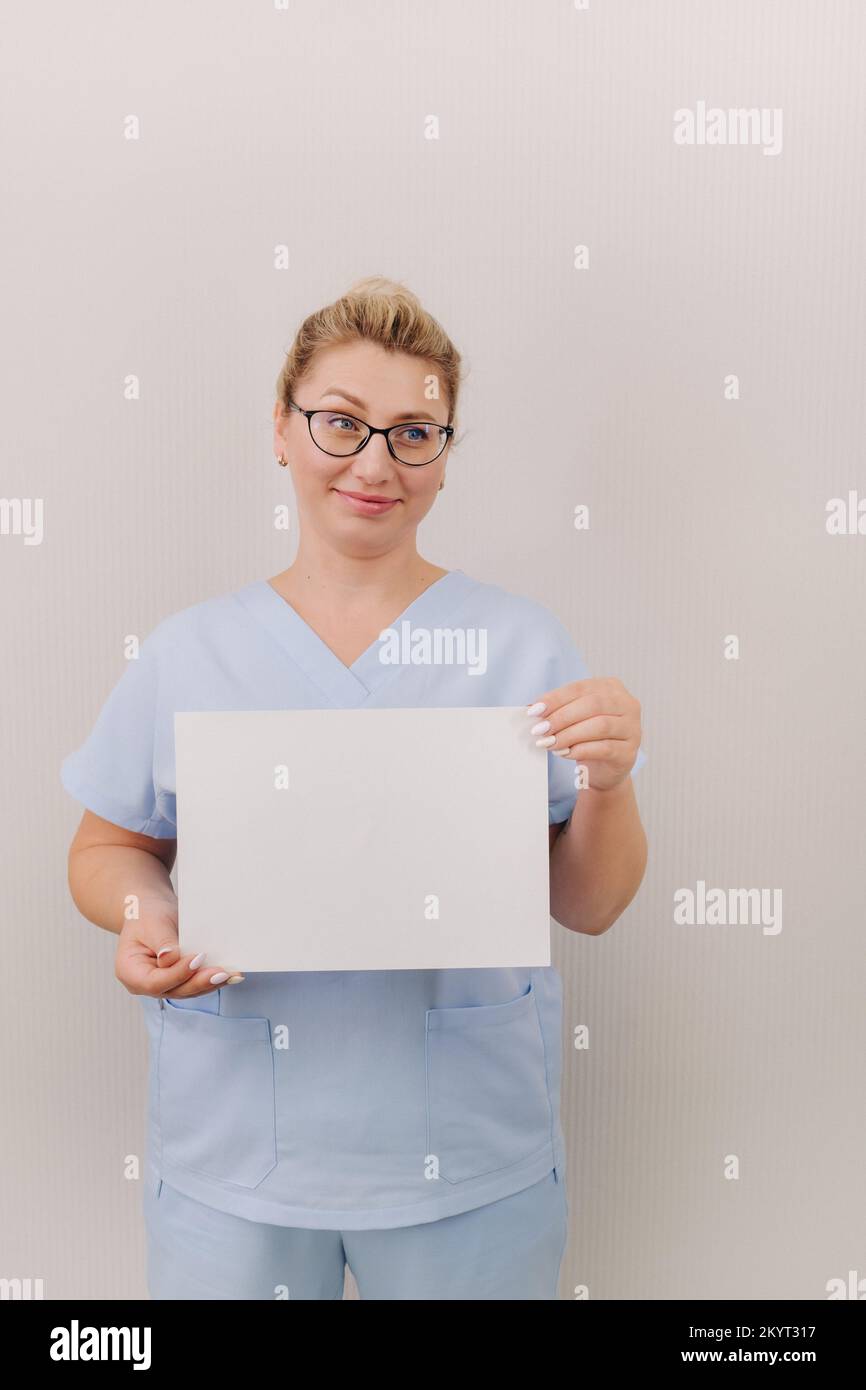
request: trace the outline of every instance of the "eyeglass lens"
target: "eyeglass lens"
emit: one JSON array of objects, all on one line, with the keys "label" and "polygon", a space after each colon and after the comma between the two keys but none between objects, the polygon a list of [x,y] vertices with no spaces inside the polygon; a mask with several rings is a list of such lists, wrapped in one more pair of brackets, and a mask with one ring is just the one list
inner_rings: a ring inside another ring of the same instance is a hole
[{"label": "eyeglass lens", "polygon": [[[409,464],[419,465],[431,462],[443,450],[445,437],[439,426],[426,422],[410,422],[393,428],[389,433],[392,448],[399,459]],[[367,435],[365,426],[353,417],[330,411],[317,411],[310,418],[310,427],[316,442],[328,453],[340,455],[354,453]]]}]

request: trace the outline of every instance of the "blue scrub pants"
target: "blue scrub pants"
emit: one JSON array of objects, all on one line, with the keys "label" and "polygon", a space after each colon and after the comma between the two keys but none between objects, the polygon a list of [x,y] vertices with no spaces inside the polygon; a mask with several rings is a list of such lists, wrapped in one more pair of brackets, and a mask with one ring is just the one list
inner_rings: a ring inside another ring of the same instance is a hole
[{"label": "blue scrub pants", "polygon": [[147,1263],[148,1283],[151,1299],[295,1300],[337,1300],[343,1297],[344,1265],[348,1262],[363,1300],[554,1300],[566,1238],[568,1207],[564,1182],[551,1172],[545,1179],[511,1196],[459,1214],[430,1222],[396,1228],[348,1231],[288,1227],[244,1219],[193,1200],[163,1182],[158,1194],[146,1183],[143,1202],[148,1248]]}]

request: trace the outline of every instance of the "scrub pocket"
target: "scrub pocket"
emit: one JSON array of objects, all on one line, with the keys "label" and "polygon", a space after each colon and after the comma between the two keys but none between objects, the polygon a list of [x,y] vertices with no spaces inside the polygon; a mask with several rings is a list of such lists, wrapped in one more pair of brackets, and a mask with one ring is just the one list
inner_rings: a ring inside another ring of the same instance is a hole
[{"label": "scrub pocket", "polygon": [[170,999],[160,1000],[163,1024],[159,1041],[157,1069],[157,1094],[163,1159],[198,1173],[246,1188],[255,1188],[277,1164],[274,1065],[270,1023],[267,1018],[226,1016],[212,1011],[211,996],[202,996],[203,1008],[179,1007]]},{"label": "scrub pocket", "polygon": [[532,984],[526,993],[503,1004],[426,1010],[427,1154],[437,1156],[439,1177],[450,1183],[462,1182],[524,1162],[551,1145],[553,1118],[547,1084],[544,1044]]}]

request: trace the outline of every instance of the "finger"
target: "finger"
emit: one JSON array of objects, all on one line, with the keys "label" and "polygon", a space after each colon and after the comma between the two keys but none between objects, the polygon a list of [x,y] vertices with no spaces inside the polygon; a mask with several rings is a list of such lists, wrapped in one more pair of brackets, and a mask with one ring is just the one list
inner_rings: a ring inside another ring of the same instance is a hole
[{"label": "finger", "polygon": [[[200,969],[203,963],[202,952],[194,956],[186,953],[172,963],[171,956],[164,957],[158,966],[154,952],[145,944],[136,940],[118,946],[116,965],[116,977],[133,993],[160,994],[189,980],[191,968]],[[211,966],[211,974],[219,968]]]},{"label": "finger", "polygon": [[587,678],[586,680],[571,682],[568,686],[558,687],[541,694],[526,709],[526,715],[534,715],[544,719],[549,718],[551,712],[557,709],[564,703],[587,693],[593,682],[597,678]]},{"label": "finger", "polygon": [[560,717],[552,717],[545,730],[542,723],[532,727],[537,743],[553,752],[580,741],[590,741],[596,739],[628,739],[634,732],[628,721],[628,717],[604,713],[576,719],[564,714]]},{"label": "finger", "polygon": [[177,941],[163,945],[156,951],[156,965],[161,968],[176,964],[180,955],[180,949]]},{"label": "finger", "polygon": [[617,758],[617,748],[622,746],[623,740],[602,740],[580,743],[570,746],[567,751],[563,751],[562,756],[577,763],[598,760],[609,760]]},{"label": "finger", "polygon": [[575,723],[594,716],[625,717],[634,712],[630,707],[627,697],[621,697],[615,692],[600,690],[597,687],[575,698],[572,694],[562,698],[557,705],[537,717],[537,721],[532,726],[532,733],[538,727],[540,733],[555,733],[569,723]]},{"label": "finger", "polygon": [[155,962],[161,967],[176,964],[181,954],[179,944],[177,910],[173,903],[168,902],[156,908],[149,904],[147,914],[132,929],[131,939],[138,945],[150,951]]},{"label": "finger", "polygon": [[239,972],[231,972],[223,968],[205,967],[176,989],[164,993],[164,997],[173,998],[186,998],[197,997],[211,993],[230,982],[234,983],[243,980],[244,976]]}]

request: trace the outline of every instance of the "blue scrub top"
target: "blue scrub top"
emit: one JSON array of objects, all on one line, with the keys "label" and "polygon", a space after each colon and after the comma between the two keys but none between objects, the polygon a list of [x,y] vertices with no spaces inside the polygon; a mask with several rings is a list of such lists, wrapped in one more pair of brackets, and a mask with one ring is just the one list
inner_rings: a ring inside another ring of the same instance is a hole
[{"label": "blue scrub top", "polygon": [[[146,1179],[156,1188],[161,1180],[199,1201],[245,1218],[290,1226],[355,1230],[394,1227],[434,1220],[510,1196],[554,1171],[560,1178],[565,1158],[560,1122],[561,980],[553,967],[332,972],[261,972],[195,999],[164,1000],[140,996],[151,1041]],[[174,715],[176,711],[527,705],[543,692],[591,674],[560,621],[541,604],[453,569],[428,587],[391,625],[419,642],[418,630],[453,629],[485,639],[460,650],[442,646],[438,662],[387,662],[378,639],[348,668],[265,579],[182,610],[157,624],[110,694],[87,740],[61,764],[62,783],[79,802],[108,821],[155,838],[176,838]],[[574,763],[548,753],[549,823],[567,821],[575,802]],[[339,835],[339,803],[325,833]],[[641,748],[633,773],[647,760]]]}]

